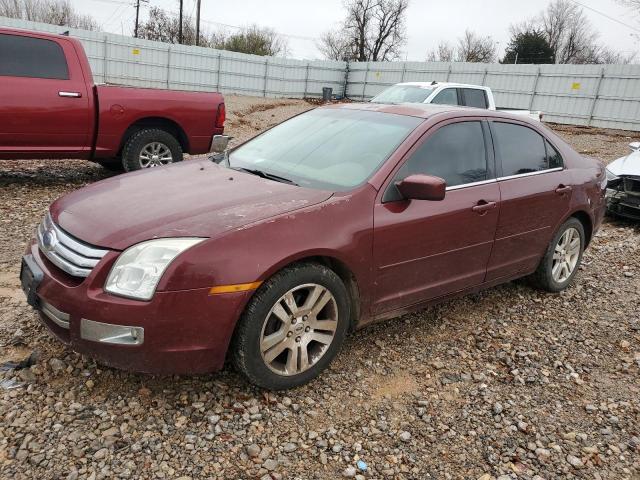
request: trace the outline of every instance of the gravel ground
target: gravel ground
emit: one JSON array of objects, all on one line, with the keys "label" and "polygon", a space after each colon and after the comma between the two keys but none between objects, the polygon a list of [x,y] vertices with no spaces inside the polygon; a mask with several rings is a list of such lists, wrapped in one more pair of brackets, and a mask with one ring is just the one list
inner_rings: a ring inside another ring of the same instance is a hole
[{"label": "gravel ground", "polygon": [[[250,387],[229,368],[215,375],[174,377],[137,375],[104,367],[69,350],[50,337],[24,302],[17,280],[20,256],[33,230],[54,198],[111,174],[87,162],[63,161],[1,161],[0,166],[0,363],[29,359],[30,368],[0,370],[0,476],[0,478],[104,478],[332,479],[341,477],[399,479],[640,479],[640,226],[610,219],[593,241],[575,285],[559,296],[534,291],[524,282],[510,283],[352,334],[333,366],[316,381],[295,391],[273,394]],[[239,141],[313,105],[296,100],[270,100],[229,96],[227,131]],[[581,152],[610,161],[626,152],[631,133],[557,126],[553,127]],[[22,386],[6,390],[11,381]]]}]

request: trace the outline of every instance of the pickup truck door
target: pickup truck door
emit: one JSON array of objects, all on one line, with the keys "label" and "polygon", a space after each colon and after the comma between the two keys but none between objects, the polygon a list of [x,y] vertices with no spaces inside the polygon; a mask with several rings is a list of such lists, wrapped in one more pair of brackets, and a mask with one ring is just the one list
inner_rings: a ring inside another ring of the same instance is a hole
[{"label": "pickup truck door", "polygon": [[[406,161],[394,175],[384,191],[383,197],[374,205],[374,247],[375,286],[373,314],[379,316],[482,284],[485,278],[499,216],[500,194],[494,174],[493,152],[487,148],[488,127],[480,120],[447,123],[432,133],[427,131],[426,138],[411,150]],[[405,200],[400,196],[394,184],[409,175],[418,173],[442,177],[448,184],[445,198],[441,201]]]},{"label": "pickup truck door", "polygon": [[92,113],[93,102],[77,54],[72,43],[63,39],[38,38],[37,34],[0,33],[0,158],[39,158],[62,157],[71,154],[75,156],[89,154],[94,120]]}]

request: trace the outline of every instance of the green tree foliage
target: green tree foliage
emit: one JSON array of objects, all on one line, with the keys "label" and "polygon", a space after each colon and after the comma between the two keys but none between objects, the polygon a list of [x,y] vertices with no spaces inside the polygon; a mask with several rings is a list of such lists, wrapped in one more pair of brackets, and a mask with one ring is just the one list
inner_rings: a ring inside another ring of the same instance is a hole
[{"label": "green tree foliage", "polygon": [[502,63],[537,64],[550,64],[554,63],[554,52],[542,31],[538,30],[528,30],[520,32],[514,32],[507,49]]}]

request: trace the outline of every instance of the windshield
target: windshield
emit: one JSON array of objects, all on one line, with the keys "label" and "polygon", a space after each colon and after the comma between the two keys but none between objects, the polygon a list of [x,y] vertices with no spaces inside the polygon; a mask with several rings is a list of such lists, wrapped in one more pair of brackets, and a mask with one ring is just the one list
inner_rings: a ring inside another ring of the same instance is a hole
[{"label": "windshield", "polygon": [[268,178],[284,180],[305,187],[338,191],[348,190],[365,182],[415,128],[422,122],[421,118],[386,113],[347,109],[319,108],[299,115],[269,130],[239,147],[230,153],[229,164],[231,168],[245,169]]},{"label": "windshield", "polygon": [[412,85],[395,85],[385,90],[370,100],[374,103],[387,103],[391,104],[404,103],[423,103],[435,89],[431,88],[428,88]]}]

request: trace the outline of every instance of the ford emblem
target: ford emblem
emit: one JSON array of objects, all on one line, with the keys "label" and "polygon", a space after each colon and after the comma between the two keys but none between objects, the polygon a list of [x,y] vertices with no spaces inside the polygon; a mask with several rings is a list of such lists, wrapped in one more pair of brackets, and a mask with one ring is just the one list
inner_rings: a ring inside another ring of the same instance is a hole
[{"label": "ford emblem", "polygon": [[48,230],[43,234],[42,239],[42,245],[45,250],[49,251],[53,250],[57,242],[56,233],[52,230]]}]

